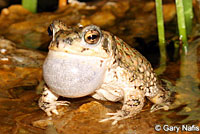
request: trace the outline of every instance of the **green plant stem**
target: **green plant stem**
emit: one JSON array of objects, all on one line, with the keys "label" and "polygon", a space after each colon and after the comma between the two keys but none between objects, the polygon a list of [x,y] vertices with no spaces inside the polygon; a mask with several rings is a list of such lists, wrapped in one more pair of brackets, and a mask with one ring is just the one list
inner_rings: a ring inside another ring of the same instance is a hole
[{"label": "green plant stem", "polygon": [[30,11],[34,13],[36,13],[37,9],[37,1],[39,0],[22,0],[22,6]]},{"label": "green plant stem", "polygon": [[193,14],[193,9],[192,0],[183,0],[184,12],[185,16],[185,20],[187,32],[187,36],[188,35],[190,34],[192,30],[192,26]]},{"label": "green plant stem", "polygon": [[155,0],[156,2],[156,8],[157,22],[158,30],[159,44],[163,44],[161,45],[165,44],[165,39],[164,26],[163,13],[162,4],[162,0]]},{"label": "green plant stem", "polygon": [[156,13],[157,19],[158,35],[159,41],[160,57],[161,55],[160,60],[160,64],[159,68],[155,70],[158,75],[163,73],[165,71],[166,67],[166,55],[165,40],[164,22],[163,16],[162,1],[163,0],[155,0],[156,4]]},{"label": "green plant stem", "polygon": [[183,43],[182,47],[184,55],[185,54],[187,54],[188,48],[187,35],[186,31],[185,18],[184,13],[183,0],[176,0],[177,17],[178,19],[177,18],[178,22],[179,36],[180,39]]}]

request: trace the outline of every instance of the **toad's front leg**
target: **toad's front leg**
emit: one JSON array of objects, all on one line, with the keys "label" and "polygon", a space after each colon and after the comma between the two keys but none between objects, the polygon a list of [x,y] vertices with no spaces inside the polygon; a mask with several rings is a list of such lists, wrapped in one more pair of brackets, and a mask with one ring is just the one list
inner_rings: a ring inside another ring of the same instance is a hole
[{"label": "toad's front leg", "polygon": [[59,96],[51,91],[49,90],[47,86],[44,86],[44,90],[41,97],[40,96],[39,103],[39,107],[46,112],[48,116],[51,116],[52,114],[53,113],[57,115],[59,114],[56,108],[59,105],[67,105],[70,103],[67,101],[57,101],[57,100]]},{"label": "toad's front leg", "polygon": [[140,90],[135,87],[136,88],[130,88],[124,89],[124,99],[122,109],[118,111],[115,113],[110,113],[106,114],[112,116],[110,117],[102,120],[99,122],[104,122],[110,120],[115,120],[112,123],[113,125],[117,123],[118,121],[131,117],[135,115],[141,111],[144,105],[144,100],[145,96],[144,91]]}]

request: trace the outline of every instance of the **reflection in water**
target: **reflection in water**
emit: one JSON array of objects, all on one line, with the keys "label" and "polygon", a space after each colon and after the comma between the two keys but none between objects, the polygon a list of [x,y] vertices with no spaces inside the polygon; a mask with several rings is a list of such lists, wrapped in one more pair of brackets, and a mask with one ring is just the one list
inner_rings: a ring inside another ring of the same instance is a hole
[{"label": "reflection in water", "polygon": [[[180,119],[177,119],[176,121],[173,119],[165,118],[168,123],[187,123],[191,121],[200,120],[200,91],[198,85],[199,87],[200,80],[198,77],[198,63],[197,65],[198,57],[197,52],[198,48],[200,45],[200,39],[198,39],[190,44],[189,47],[189,51],[188,55],[184,56],[182,54],[181,59],[180,73],[180,77],[176,82],[176,86],[174,87],[171,86],[170,88],[174,89],[176,92],[177,93],[175,102],[174,103],[171,108],[175,108],[176,114],[177,115],[181,115]],[[172,111],[168,113],[168,117],[169,117],[169,113],[171,114],[175,114]]]},{"label": "reflection in water", "polygon": [[198,103],[200,99],[200,91],[198,87],[199,81],[200,83],[198,76],[197,77],[198,71],[198,67],[197,62],[198,60],[197,49],[200,45],[200,39],[195,41],[190,44],[190,51],[187,56],[182,56],[181,59],[180,77],[176,84],[178,94],[180,94],[177,97],[177,102],[179,102],[181,104],[186,104],[186,108],[185,106],[180,112],[177,113],[180,115],[187,115],[189,116],[180,122],[181,123],[185,123],[189,121],[196,120],[200,119],[200,114],[199,116],[200,110],[200,104],[198,104]]}]

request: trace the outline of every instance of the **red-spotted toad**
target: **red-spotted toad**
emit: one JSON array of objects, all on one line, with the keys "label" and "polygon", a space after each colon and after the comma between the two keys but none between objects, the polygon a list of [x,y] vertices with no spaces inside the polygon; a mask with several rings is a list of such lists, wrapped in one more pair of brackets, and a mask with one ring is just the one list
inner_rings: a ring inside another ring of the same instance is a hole
[{"label": "red-spotted toad", "polygon": [[75,98],[90,95],[96,99],[115,102],[120,101],[124,104],[121,109],[115,113],[108,113],[111,117],[102,120],[100,121],[114,120],[113,124],[120,120],[131,117],[140,112],[144,105],[145,96],[154,103],[153,109],[168,109],[169,103],[169,92],[164,89],[153,70],[150,63],[136,50],[132,48],[119,38],[105,31],[94,25],[90,25],[85,27],[72,27],[66,26],[62,21],[55,21],[49,26],[52,31],[53,38],[50,44],[48,55],[43,66],[43,73],[46,84],[43,94],[39,101],[39,106],[50,116],[54,113],[59,114],[56,109],[56,105],[68,105],[68,102],[64,101],[57,101],[58,97],[61,96],[71,98]]}]

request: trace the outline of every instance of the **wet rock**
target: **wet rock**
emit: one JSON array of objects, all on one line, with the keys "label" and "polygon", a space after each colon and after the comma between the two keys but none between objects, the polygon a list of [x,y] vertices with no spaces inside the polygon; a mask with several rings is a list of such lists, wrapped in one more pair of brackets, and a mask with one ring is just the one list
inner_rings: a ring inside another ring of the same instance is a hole
[{"label": "wet rock", "polygon": [[[176,14],[176,7],[174,3],[169,3],[161,5],[163,6],[163,13],[164,21],[165,23],[171,21],[175,18]],[[155,11],[156,6],[155,8],[155,2],[147,2],[144,7],[144,11],[147,12],[151,12]]]},{"label": "wet rock", "polygon": [[[64,133],[62,134],[71,133],[75,133],[82,134],[86,132],[91,133],[103,133],[103,128],[105,128],[109,125],[106,123],[99,123],[99,119],[100,120],[103,118],[105,118],[105,115],[109,110],[103,106],[103,105],[96,101],[91,101],[93,102],[86,103],[82,105],[76,110],[73,112],[68,113],[63,116],[63,117],[58,119],[54,119],[54,123],[55,127],[59,133]],[[80,131],[76,131],[80,128],[82,129]]]},{"label": "wet rock", "polygon": [[32,134],[43,133],[42,130],[32,126],[31,122],[35,121],[36,120],[40,120],[38,119],[42,117],[39,115],[42,115],[38,109],[39,109],[36,102],[38,95],[36,95],[34,90],[29,90],[32,88],[28,88],[25,90],[22,89],[24,88],[19,88],[16,90],[17,89],[10,91],[12,95],[13,96],[7,97],[1,97],[0,95],[0,108],[1,106],[0,113],[0,119],[1,117],[0,124],[0,133],[5,134],[9,134],[27,132],[25,133]]},{"label": "wet rock", "polygon": [[6,89],[15,88],[13,87],[28,86],[37,85],[41,80],[42,82],[42,66],[45,56],[45,54],[37,51],[19,48],[17,48],[15,44],[12,42],[3,38],[0,38],[0,81],[1,79],[0,86],[0,92],[2,93],[6,93]]},{"label": "wet rock", "polygon": [[164,4],[163,6],[163,10],[164,20],[165,22],[169,22],[173,20],[176,16],[176,8],[175,4],[171,3],[169,4]]},{"label": "wet rock", "polygon": [[[71,26],[79,24],[86,25],[91,24],[95,24],[102,27],[104,29],[111,32],[116,35],[125,40],[127,43],[135,45],[134,38],[144,38],[146,42],[148,40],[147,38],[157,37],[156,22],[155,10],[154,3],[146,3],[135,0],[133,1],[126,0],[124,1],[106,1],[90,3],[90,5],[83,3],[70,4],[54,12],[48,13],[43,13],[33,14],[28,11],[19,5],[14,5],[2,11],[0,18],[0,35],[1,35],[21,46],[35,49],[39,48],[46,49],[51,39],[48,35],[46,31],[48,27],[53,20],[58,19],[64,21],[66,24]],[[172,19],[174,14],[172,13],[168,20]]]},{"label": "wet rock", "polygon": [[[67,134],[70,133],[83,134],[87,133],[98,134],[110,133],[114,134],[125,133],[154,133],[154,125],[159,122],[157,122],[157,118],[156,117],[157,115],[151,113],[146,109],[150,109],[148,107],[144,108],[142,112],[138,115],[135,116],[135,117],[120,121],[115,125],[111,125],[112,121],[103,122],[99,122],[100,120],[108,117],[105,113],[112,112],[116,112],[116,109],[119,109],[119,105],[116,103],[107,102],[103,102],[101,103],[93,100],[89,102],[85,103],[81,105],[77,108],[71,108],[69,107],[74,107],[75,103],[77,104],[81,103],[81,100],[75,100],[77,101],[73,103],[68,107],[63,107],[58,108],[59,112],[63,111],[65,113],[60,116],[53,116],[52,118],[52,122],[48,119],[43,117],[42,119],[34,122],[34,126],[45,129],[52,128],[56,129],[57,133]],[[82,98],[82,100],[87,100],[87,98]],[[50,122],[51,126],[47,125]]]},{"label": "wet rock", "polygon": [[[1,24],[0,31],[0,35],[2,35],[8,39],[15,42],[16,43],[21,46],[31,48],[38,48],[45,44],[47,47],[50,41],[50,37],[48,36],[47,29],[53,20],[57,19],[61,19],[65,18],[66,24],[73,25],[78,24],[79,20],[80,20],[80,16],[78,12],[79,9],[75,9],[74,7],[66,7],[65,9],[56,11],[58,12],[53,13],[49,13],[33,14],[29,12],[20,5],[14,5],[5,10],[5,12],[2,12],[0,16],[0,26]],[[16,12],[12,11],[16,8]]]},{"label": "wet rock", "polygon": [[24,8],[20,5],[14,5],[12,6],[11,6],[7,8],[2,9],[2,11],[0,17],[0,26],[2,27],[6,27],[10,26],[10,24],[14,23],[21,20],[24,20],[24,17],[28,16],[26,15],[31,15],[32,13],[28,11],[28,10]]},{"label": "wet rock", "polygon": [[130,1],[126,0],[122,0],[124,1],[112,2],[108,2],[104,4],[106,5],[103,5],[102,10],[102,11],[106,11],[111,12],[117,17],[121,17],[125,16],[125,13],[129,10],[130,6]]},{"label": "wet rock", "polygon": [[105,26],[109,26],[113,25],[116,19],[116,18],[111,12],[107,12],[103,11],[104,12],[98,12],[88,18],[83,17],[85,18],[81,20],[80,24],[85,25],[94,24],[102,27]]},{"label": "wet rock", "polygon": [[53,124],[52,119],[50,118],[45,119],[39,120],[32,122],[32,124],[35,128],[36,127],[43,129],[47,129],[47,127]]}]

